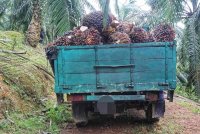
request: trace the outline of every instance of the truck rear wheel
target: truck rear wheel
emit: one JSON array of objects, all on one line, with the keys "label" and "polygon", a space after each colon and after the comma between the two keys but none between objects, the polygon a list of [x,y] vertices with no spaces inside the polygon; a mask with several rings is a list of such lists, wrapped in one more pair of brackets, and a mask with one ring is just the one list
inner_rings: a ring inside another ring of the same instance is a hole
[{"label": "truck rear wheel", "polygon": [[75,122],[77,127],[82,127],[87,125],[88,121],[88,113],[86,107],[87,109],[87,105],[84,103],[74,103],[73,101],[72,106],[72,112],[73,118]]}]

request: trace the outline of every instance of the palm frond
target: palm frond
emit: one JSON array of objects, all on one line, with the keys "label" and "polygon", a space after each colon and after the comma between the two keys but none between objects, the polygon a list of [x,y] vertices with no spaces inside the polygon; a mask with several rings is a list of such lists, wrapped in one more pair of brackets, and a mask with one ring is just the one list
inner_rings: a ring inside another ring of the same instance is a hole
[{"label": "palm frond", "polygon": [[189,29],[188,37],[189,35],[188,41],[188,45],[189,63],[189,73],[188,82],[189,80],[188,86],[191,86],[192,83],[195,87],[195,91],[199,96],[200,94],[200,55],[199,50],[200,52],[200,47],[199,36],[196,30],[197,28],[197,27],[196,23],[199,22],[199,17],[198,17],[200,14],[200,8],[198,8],[198,10],[189,18],[188,25],[188,31]]},{"label": "palm frond", "polygon": [[82,18],[85,14],[85,10],[84,6],[89,6],[92,8],[91,4],[88,2],[81,0],[82,1],[74,0],[49,0],[49,12],[51,12],[52,16],[52,23],[55,27],[55,35],[60,35],[78,25],[79,25]]},{"label": "palm frond", "polygon": [[181,19],[182,15],[182,12],[184,8],[183,1],[185,0],[172,0],[174,1],[170,0],[149,0],[148,3],[152,8],[153,11],[152,14],[156,14],[156,17],[152,19],[158,23],[165,22],[172,23],[176,22]]},{"label": "palm frond", "polygon": [[0,2],[0,18],[5,14],[7,3],[5,0],[1,1]]},{"label": "palm frond", "polygon": [[24,33],[26,31],[31,20],[32,16],[32,0],[13,0],[12,5],[11,14],[10,19],[11,17],[11,29],[15,30],[19,30],[20,32],[20,29],[23,29]]},{"label": "palm frond", "polygon": [[115,0],[115,11],[119,19],[120,10],[119,3],[119,1],[118,0]]},{"label": "palm frond", "polygon": [[91,3],[86,0],[81,0],[80,3],[81,1],[81,6],[84,7],[84,6],[88,8],[92,11],[96,11],[96,9]]},{"label": "palm frond", "polygon": [[56,29],[56,35],[59,35],[63,33],[67,30],[70,30],[70,18],[69,14],[70,6],[70,1],[62,0],[50,0],[49,3],[49,7],[51,8],[49,8],[52,13],[52,23],[55,25]]}]

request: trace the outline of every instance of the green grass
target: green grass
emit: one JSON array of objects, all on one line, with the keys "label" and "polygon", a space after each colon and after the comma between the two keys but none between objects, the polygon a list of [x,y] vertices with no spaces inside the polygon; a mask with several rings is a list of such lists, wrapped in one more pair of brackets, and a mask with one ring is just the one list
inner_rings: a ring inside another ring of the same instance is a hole
[{"label": "green grass", "polygon": [[177,85],[177,87],[175,91],[175,93],[179,94],[180,95],[195,101],[198,102],[200,102],[200,97],[196,95],[194,91],[192,89],[188,89],[183,86]]},{"label": "green grass", "polygon": [[192,112],[196,114],[200,114],[200,107],[196,106],[193,105],[188,102],[182,101],[180,102],[178,102],[178,104],[186,108]]},{"label": "green grass", "polygon": [[12,122],[5,120],[0,122],[0,133],[3,134],[9,133],[12,134],[23,134],[21,133],[28,134],[37,134],[43,132],[50,132],[54,134],[59,133],[60,130],[58,125],[54,123],[50,126],[48,122],[47,122],[45,117],[36,115],[28,117],[23,117],[25,116],[19,113],[15,113],[9,117]]},{"label": "green grass", "polygon": [[[0,31],[0,50],[9,51],[7,52],[0,52],[0,73],[3,77],[3,84],[6,84],[10,89],[6,91],[3,89],[0,93],[0,102],[2,99],[11,101],[11,104],[15,110],[20,110],[21,108],[18,102],[25,103],[23,102],[27,102],[27,105],[22,108],[26,109],[25,107],[27,106],[30,110],[34,107],[38,107],[42,105],[42,100],[52,94],[53,90],[54,79],[52,72],[45,55],[43,47],[33,48],[25,44],[25,38],[23,34],[13,31]],[[9,53],[10,51],[15,52],[27,52],[23,54],[17,54]],[[7,96],[2,95],[6,92]],[[16,101],[15,101],[17,97],[19,99]]]},{"label": "green grass", "polygon": [[[200,102],[200,98],[197,96],[196,95],[193,91],[194,90],[188,89],[184,88],[186,87],[180,86],[178,85],[175,91],[175,93],[176,93],[180,95],[195,101],[198,102]],[[181,104],[180,105],[187,108],[191,111],[196,114],[200,114],[200,107],[196,106],[195,108],[195,106],[190,104],[190,103],[183,101],[177,103]]]},{"label": "green grass", "polygon": [[152,124],[148,124],[146,123],[142,124],[138,124],[134,125],[133,132],[131,133],[136,134],[175,134],[180,133],[180,126],[177,125],[170,121],[160,121],[160,122]]},{"label": "green grass", "polygon": [[55,108],[50,108],[50,109],[47,113],[47,118],[57,124],[60,124],[66,122],[71,122],[73,121],[70,108],[67,106],[63,104],[64,105],[61,105]]},{"label": "green grass", "polygon": [[[66,122],[70,120],[71,116],[70,111],[66,111],[69,110],[63,106],[55,108],[52,108],[55,101],[52,94],[53,88],[54,80],[50,65],[49,65],[42,47],[34,48],[26,45],[24,39],[25,39],[23,34],[13,31],[0,31],[0,49],[8,52],[0,52],[0,75],[4,78],[0,82],[0,84],[6,85],[7,89],[0,87],[0,106],[4,105],[4,110],[2,106],[0,109],[0,115],[7,113],[7,117],[4,115],[6,118],[1,120],[1,115],[0,118],[0,134],[37,134],[43,131],[46,132],[50,132],[53,134],[59,133],[60,129],[59,127],[60,123]],[[41,109],[50,109],[47,113],[43,114],[35,111],[41,111]],[[8,53],[11,52],[27,52],[23,54],[18,54]],[[10,102],[10,107],[8,107],[7,103],[1,103],[1,102],[8,101]]]},{"label": "green grass", "polygon": [[40,114],[42,113],[36,113],[38,112],[33,113],[33,112],[25,115],[19,112],[14,112],[7,116],[7,119],[1,120],[0,123],[0,133],[3,134],[8,134],[6,133],[13,134],[23,134],[21,133],[28,134],[38,134],[42,132],[48,132],[54,134],[58,134],[60,131],[60,125],[67,122],[72,122],[72,119],[71,112],[68,105],[61,105],[55,108],[50,108],[48,112],[47,112],[43,115]]}]

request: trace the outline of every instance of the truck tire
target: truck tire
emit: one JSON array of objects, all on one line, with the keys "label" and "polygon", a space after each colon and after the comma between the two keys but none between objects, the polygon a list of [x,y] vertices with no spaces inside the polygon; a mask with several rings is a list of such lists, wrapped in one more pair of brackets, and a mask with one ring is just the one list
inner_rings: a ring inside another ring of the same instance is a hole
[{"label": "truck tire", "polygon": [[73,101],[72,106],[72,115],[77,127],[83,127],[87,125],[88,121],[88,112],[86,108],[87,108],[87,105],[84,103],[74,103]]}]

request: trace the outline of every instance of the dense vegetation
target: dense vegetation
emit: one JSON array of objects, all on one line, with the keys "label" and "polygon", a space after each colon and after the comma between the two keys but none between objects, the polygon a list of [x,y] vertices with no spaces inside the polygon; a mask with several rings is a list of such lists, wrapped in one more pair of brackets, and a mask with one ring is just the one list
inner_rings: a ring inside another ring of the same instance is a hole
[{"label": "dense vegetation", "polygon": [[[153,10],[152,11],[153,15],[155,15],[154,19],[157,22],[163,21],[172,23],[175,26],[177,35],[178,49],[177,48],[178,55],[177,60],[178,58],[177,71],[177,77],[179,81],[178,91],[182,92],[186,92],[186,96],[190,96],[191,94],[195,95],[200,96],[200,71],[199,73],[200,65],[200,55],[199,51],[200,45],[200,4],[199,6],[200,1],[198,0],[177,0],[173,1],[159,0],[150,0],[148,3],[150,4]],[[177,23],[181,21],[185,26],[185,28],[181,29],[177,26]]]},{"label": "dense vegetation", "polygon": [[[111,0],[95,0],[97,6],[92,5],[89,0],[1,0],[0,3],[0,80],[0,86],[5,88],[0,88],[0,100],[4,100],[0,105],[0,119],[4,117],[8,118],[5,112],[8,109],[16,110],[23,113],[28,111],[32,111],[32,105],[37,112],[38,105],[46,109],[48,104],[42,102],[50,95],[52,90],[46,90],[48,89],[52,89],[53,83],[53,78],[52,73],[45,57],[42,44],[46,44],[53,41],[59,36],[63,35],[63,33],[80,25],[82,17],[86,14],[86,9],[90,11],[94,11],[98,10],[97,7],[104,12],[105,21],[111,11]],[[119,0],[113,0],[115,5],[115,14],[118,20],[122,21],[133,22],[140,26],[148,26],[151,28],[161,23],[169,23],[174,26],[176,31],[177,51],[177,82],[178,80],[177,92],[185,96],[193,99],[199,102],[200,94],[200,0],[175,0],[171,1],[167,0],[145,0],[146,4],[150,6],[152,10],[145,11],[138,7],[137,6],[137,0],[129,0],[123,5],[119,4]],[[48,126],[41,126],[41,125],[50,119],[56,122],[60,121],[60,110],[62,114],[63,109],[62,108],[58,110],[52,109],[47,114],[47,118],[43,118],[39,116],[34,117],[31,114],[30,118],[23,117],[25,122],[20,122],[16,128],[26,128],[30,130],[26,124],[35,125],[36,129],[40,125],[42,130]],[[14,113],[11,118],[17,121],[18,119]],[[0,125],[0,129],[7,127],[5,121],[3,126]],[[56,125],[52,130],[46,129],[50,131],[57,131]],[[32,124],[35,120],[40,124]],[[27,101],[27,106],[24,105],[23,101]],[[179,27],[180,22],[185,27]]]},{"label": "dense vegetation", "polygon": [[[167,22],[173,24],[176,30],[177,35],[178,49],[177,77],[179,81],[179,88],[189,94],[194,94],[200,96],[200,60],[199,46],[200,44],[200,22],[199,24],[200,16],[200,11],[199,0],[176,0],[172,1],[164,0],[146,0],[146,4],[147,4],[151,7],[151,11],[144,11],[137,7],[136,1],[130,0],[126,3],[122,5],[119,5],[119,1],[115,0],[115,7],[116,17],[120,20],[131,22],[135,22],[137,24],[141,26],[148,25],[151,27],[163,22]],[[23,32],[26,36],[26,43],[34,47],[37,46],[40,39],[40,34],[42,33],[44,37],[45,42],[42,43],[46,44],[54,40],[58,36],[63,35],[64,32],[69,30],[76,26],[80,25],[81,20],[82,16],[86,14],[86,9],[93,11],[97,9],[90,2],[86,0],[79,0],[75,1],[71,0],[2,0],[0,3],[0,30],[13,30]],[[97,4],[102,11],[104,11],[104,15],[110,12],[110,0],[96,0]],[[185,24],[185,28],[181,28],[176,24],[181,23]]]}]

